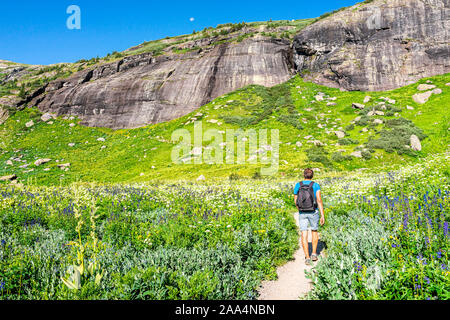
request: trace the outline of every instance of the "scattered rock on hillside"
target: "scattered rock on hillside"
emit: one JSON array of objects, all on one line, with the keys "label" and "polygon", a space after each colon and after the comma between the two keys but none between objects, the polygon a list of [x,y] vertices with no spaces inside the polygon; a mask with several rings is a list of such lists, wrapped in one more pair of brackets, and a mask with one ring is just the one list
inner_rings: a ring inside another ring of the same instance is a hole
[{"label": "scattered rock on hillside", "polygon": [[70,147],[74,147],[75,145],[75,143],[69,143],[68,146]]},{"label": "scattered rock on hillside", "polygon": [[414,110],[414,107],[408,105],[406,106],[407,110]]},{"label": "scattered rock on hillside", "polygon": [[58,164],[57,166],[61,169],[63,170],[66,169],[72,165],[70,163],[66,163],[64,164]]},{"label": "scattered rock on hillside", "polygon": [[351,156],[358,158],[362,158],[362,152],[360,151],[356,151],[352,153],[351,152]]},{"label": "scattered rock on hillside", "polygon": [[419,138],[415,135],[411,135],[410,140],[411,149],[416,151],[420,151],[422,150],[422,146]]},{"label": "scattered rock on hillside", "polygon": [[384,112],[380,111],[375,111],[375,114],[380,116],[384,116],[386,114]]},{"label": "scattered rock on hillside", "polygon": [[9,175],[1,177],[0,176],[0,181],[12,181],[17,179],[17,177],[14,173],[13,175]]},{"label": "scattered rock on hillside", "polygon": [[369,102],[370,102],[371,98],[370,96],[366,96],[364,99],[363,103],[365,104]]},{"label": "scattered rock on hillside", "polygon": [[327,103],[327,106],[334,106],[338,105],[334,102],[331,102]]},{"label": "scattered rock on hillside", "polygon": [[204,175],[200,175],[196,180],[197,181],[205,181],[206,179]]},{"label": "scattered rock on hillside", "polygon": [[418,93],[416,94],[412,97],[415,102],[419,104],[423,104],[426,103],[431,96],[433,92],[434,91],[426,91],[428,92]]},{"label": "scattered rock on hillside", "polygon": [[372,122],[375,124],[383,124],[383,120],[379,119],[376,119]]},{"label": "scattered rock on hillside", "polygon": [[340,139],[344,138],[345,137],[345,133],[341,131],[335,131],[336,136]]},{"label": "scattered rock on hillside", "polygon": [[9,112],[5,109],[4,110],[1,106],[0,109],[0,125],[1,125],[7,120],[9,116]]},{"label": "scattered rock on hillside", "polygon": [[358,103],[353,103],[352,106],[353,108],[363,110],[365,107],[365,105]]},{"label": "scattered rock on hillside", "polygon": [[434,89],[432,92],[433,94],[437,94],[437,95],[442,93],[442,89],[438,88]]},{"label": "scattered rock on hillside", "polygon": [[53,119],[56,117],[52,114],[50,113],[46,113],[42,115],[41,118],[42,121],[45,122],[50,121],[48,120]]},{"label": "scattered rock on hillside", "polygon": [[47,163],[51,161],[51,159],[39,159],[37,160],[33,163],[37,166],[39,166],[43,164]]},{"label": "scattered rock on hillside", "polygon": [[13,165],[13,162],[11,160],[7,160],[6,163],[6,165],[10,165],[9,166]]},{"label": "scattered rock on hillside", "polygon": [[302,142],[298,141],[297,143],[296,141],[296,146],[299,148],[303,146]]},{"label": "scattered rock on hillside", "polygon": [[101,142],[105,142],[105,138],[100,137],[100,138],[97,139],[97,141]]},{"label": "scattered rock on hillside", "polygon": [[323,96],[319,95],[317,95],[313,98],[315,98],[317,102],[318,100],[319,102],[324,100]]},{"label": "scattered rock on hillside", "polygon": [[435,85],[425,84],[420,84],[419,86],[418,84],[417,90],[422,91],[430,90],[436,88],[436,86]]},{"label": "scattered rock on hillside", "polygon": [[32,120],[28,122],[25,124],[26,127],[29,128],[33,126],[34,126],[34,122]]},{"label": "scattered rock on hillside", "polygon": [[446,86],[450,86],[450,83],[446,83]]}]

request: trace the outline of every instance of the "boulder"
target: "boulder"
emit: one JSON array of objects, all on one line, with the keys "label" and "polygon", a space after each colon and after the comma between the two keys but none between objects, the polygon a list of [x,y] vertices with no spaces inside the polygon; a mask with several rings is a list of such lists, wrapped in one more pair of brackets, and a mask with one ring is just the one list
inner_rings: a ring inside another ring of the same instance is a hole
[{"label": "boulder", "polygon": [[421,141],[420,140],[416,135],[411,135],[410,140],[411,149],[417,151],[421,151],[422,149]]},{"label": "boulder", "polygon": [[433,94],[437,94],[437,95],[442,93],[443,92],[442,89],[438,88],[434,89],[432,92]]},{"label": "boulder", "polygon": [[9,114],[8,110],[4,109],[0,106],[0,125],[1,125],[8,119],[9,115]]},{"label": "boulder", "polygon": [[28,122],[25,124],[26,127],[29,128],[33,126],[34,126],[34,122],[32,120]]},{"label": "boulder", "polygon": [[366,107],[365,106],[364,104],[357,103],[353,103],[352,106],[355,110],[356,109],[362,110]]},{"label": "boulder", "polygon": [[430,90],[436,88],[436,86],[434,85],[424,84],[420,84],[419,86],[418,84],[417,90],[421,91],[425,91]]},{"label": "boulder", "polygon": [[358,158],[362,158],[362,152],[360,151],[356,151],[352,153],[351,152],[351,156]]},{"label": "boulder", "polygon": [[378,125],[379,124],[383,124],[383,120],[379,119],[375,119],[373,122],[373,123]]},{"label": "boulder", "polygon": [[50,119],[54,119],[56,117],[53,114],[49,113],[45,113],[41,116],[41,120],[44,122],[46,122],[50,120]]},{"label": "boulder", "polygon": [[423,104],[426,103],[431,96],[433,92],[431,91],[426,91],[428,92],[418,93],[416,94],[412,97],[415,102],[419,104]]},{"label": "boulder", "polygon": [[346,134],[345,133],[345,132],[340,131],[336,131],[334,132],[336,136],[340,139],[344,138]]},{"label": "boulder", "polygon": [[318,100],[319,102],[324,100],[323,96],[319,95],[317,95],[313,98],[315,98],[317,102]]},{"label": "boulder", "polygon": [[70,163],[67,163],[63,164],[58,164],[57,166],[61,169],[63,170],[68,168],[72,165]]},{"label": "boulder", "polygon": [[43,164],[47,163],[51,161],[51,159],[40,159],[38,160],[37,160],[33,163],[37,166],[39,166]]},{"label": "boulder", "polygon": [[0,176],[0,181],[12,181],[17,179],[17,177],[14,173],[13,175],[9,175],[1,177]]},{"label": "boulder", "polygon": [[371,97],[370,96],[366,96],[364,99],[363,103],[365,104],[371,101]]}]

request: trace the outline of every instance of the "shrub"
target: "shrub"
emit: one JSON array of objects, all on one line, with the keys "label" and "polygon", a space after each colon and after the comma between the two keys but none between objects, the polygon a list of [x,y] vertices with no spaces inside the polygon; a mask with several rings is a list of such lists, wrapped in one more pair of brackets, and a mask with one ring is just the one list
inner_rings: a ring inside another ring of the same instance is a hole
[{"label": "shrub", "polygon": [[327,158],[328,152],[322,147],[318,146],[314,146],[306,151],[307,155],[309,161],[321,163],[327,166],[331,165],[331,163],[328,157]]},{"label": "shrub", "polygon": [[409,148],[405,147],[410,144],[410,139],[411,135],[416,135],[421,141],[427,137],[420,128],[418,128],[414,125],[412,121],[402,118],[392,119],[386,121],[386,127],[392,130],[384,130],[379,133],[380,137],[377,139],[373,137],[369,138],[367,145],[368,148],[375,149],[382,149],[389,153],[396,152],[399,154],[415,155],[415,152]]},{"label": "shrub", "polygon": [[280,115],[277,120],[280,122],[290,125],[299,130],[303,130],[303,127],[300,122],[300,118],[291,116],[292,115]]},{"label": "shrub", "polygon": [[361,152],[363,158],[367,160],[370,160],[372,157],[372,155],[370,151],[365,150]]},{"label": "shrub", "polygon": [[341,162],[349,160],[352,160],[352,156],[346,155],[342,155],[344,154],[340,152],[336,152],[332,154],[331,159],[334,162]]},{"label": "shrub", "polygon": [[338,142],[341,145],[351,145],[358,144],[359,142],[359,141],[354,139],[348,138],[341,138],[343,139],[339,139]]},{"label": "shrub", "polygon": [[346,132],[347,131],[350,131],[354,129],[355,128],[354,124],[351,124],[345,127]]}]

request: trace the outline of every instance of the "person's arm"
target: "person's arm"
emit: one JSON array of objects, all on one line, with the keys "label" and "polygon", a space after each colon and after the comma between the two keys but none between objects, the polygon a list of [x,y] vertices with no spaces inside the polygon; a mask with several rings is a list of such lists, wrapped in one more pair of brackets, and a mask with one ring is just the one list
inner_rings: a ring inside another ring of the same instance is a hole
[{"label": "person's arm", "polygon": [[320,221],[321,225],[324,225],[325,223],[325,217],[323,203],[321,195],[321,191],[319,189],[316,193],[317,201],[320,213],[321,213],[321,216]]},{"label": "person's arm", "polygon": [[298,206],[297,205],[297,199],[298,197],[295,193],[294,198],[294,202],[297,209],[299,210]]}]

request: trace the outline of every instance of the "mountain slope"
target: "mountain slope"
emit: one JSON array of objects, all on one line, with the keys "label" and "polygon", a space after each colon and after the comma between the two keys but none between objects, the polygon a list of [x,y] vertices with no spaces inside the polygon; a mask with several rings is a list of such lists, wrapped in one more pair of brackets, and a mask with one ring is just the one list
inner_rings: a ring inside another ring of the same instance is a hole
[{"label": "mountain slope", "polygon": [[416,82],[422,78],[450,72],[450,0],[375,0],[364,2],[340,11],[305,28],[294,39],[293,45],[295,50],[294,57],[297,71],[307,78],[319,84],[351,90],[363,90],[367,91],[388,90]]},{"label": "mountain slope", "polygon": [[[170,157],[177,142],[171,141],[172,133],[178,129],[187,129],[193,136],[195,120],[203,122],[203,133],[210,129],[224,131],[228,129],[278,129],[280,136],[279,156],[280,160],[279,172],[274,177],[298,177],[301,168],[308,166],[318,168],[332,175],[360,168],[388,169],[397,164],[419,161],[428,154],[448,151],[449,139],[448,125],[450,121],[447,108],[450,102],[450,74],[422,79],[419,83],[387,92],[345,92],[303,81],[298,75],[285,83],[269,88],[252,85],[220,97],[182,118],[137,129],[117,130],[84,127],[77,124],[80,119],[65,117],[42,121],[40,112],[35,109],[27,109],[14,113],[0,128],[0,176],[15,174],[20,182],[29,182],[43,184],[56,184],[79,180],[109,182],[122,182],[185,178],[194,179],[203,174],[207,179],[218,178],[260,176],[262,164],[251,164],[247,161],[254,155],[246,151],[246,164],[175,164]],[[432,91],[432,87],[422,92],[423,86],[434,86],[436,90],[423,105],[412,100],[415,94]],[[422,149],[418,152],[410,149],[410,137],[413,133],[421,138]],[[364,109],[354,109],[352,103],[365,104]],[[47,163],[36,165],[38,159],[50,159]],[[206,140],[203,144],[203,153],[211,143]],[[346,137],[338,138],[336,131],[342,132]],[[29,127],[25,126],[31,119],[35,122]],[[371,96],[370,101],[364,103],[367,95]],[[238,135],[237,139],[241,141],[244,135]],[[372,115],[374,111],[383,112],[376,115]],[[384,123],[374,123],[375,119]]]},{"label": "mountain slope", "polygon": [[91,62],[82,60],[70,69],[76,69],[74,74],[68,77],[61,77],[42,86],[20,102],[20,106],[37,106],[41,111],[52,112],[62,115],[67,114],[82,117],[84,125],[117,129],[126,128],[134,128],[175,119],[185,115],[219,96],[251,84],[271,86],[287,81],[294,74],[289,38],[313,20],[307,20],[245,24],[245,23],[224,25],[214,29],[208,29],[192,35],[159,40],[143,44],[121,53],[114,53],[103,59],[95,59]]}]

